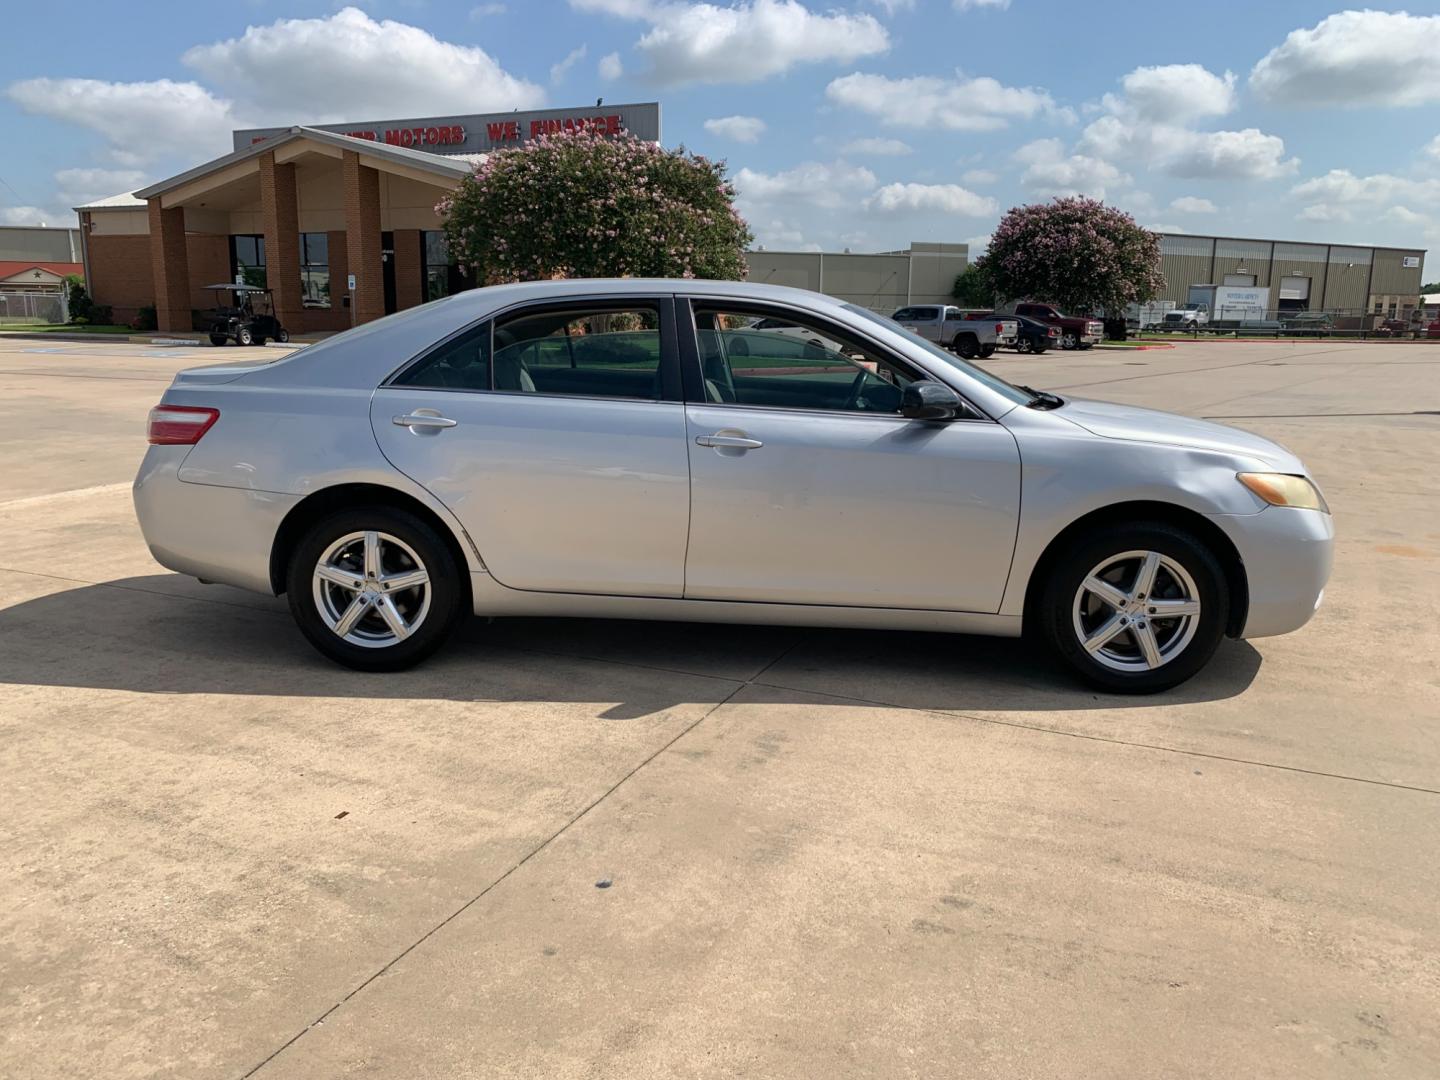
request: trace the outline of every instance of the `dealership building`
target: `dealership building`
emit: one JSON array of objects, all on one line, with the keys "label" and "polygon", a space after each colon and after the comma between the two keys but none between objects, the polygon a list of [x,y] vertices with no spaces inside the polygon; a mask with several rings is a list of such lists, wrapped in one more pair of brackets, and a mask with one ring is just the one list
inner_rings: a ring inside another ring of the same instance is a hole
[{"label": "dealership building", "polygon": [[78,207],[85,272],[95,302],[113,306],[116,322],[133,319],[141,307],[154,306],[161,331],[190,331],[193,312],[216,305],[206,286],[230,281],[269,286],[279,320],[292,334],[338,330],[442,296],[465,286],[447,254],[435,205],[455,188],[484,153],[544,134],[579,128],[660,141],[660,106],[654,102],[583,108],[235,131],[233,152],[140,190]]}]

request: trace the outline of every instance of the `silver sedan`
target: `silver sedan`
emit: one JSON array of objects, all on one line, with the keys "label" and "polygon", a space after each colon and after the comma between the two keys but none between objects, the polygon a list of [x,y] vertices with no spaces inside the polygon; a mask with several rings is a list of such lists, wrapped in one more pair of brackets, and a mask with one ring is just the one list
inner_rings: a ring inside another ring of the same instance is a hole
[{"label": "silver sedan", "polygon": [[478,289],[398,314],[275,359],[181,371],[149,418],[151,444],[133,489],[139,520],[153,556],[166,567],[201,579],[286,596],[301,631],[327,657],[360,670],[398,670],[433,653],[463,613],[663,619],[909,629],[1014,636],[1029,630],[1079,677],[1106,690],[1148,692],[1175,686],[1203,667],[1225,635],[1252,638],[1295,631],[1317,610],[1330,569],[1334,528],[1322,494],[1295,455],[1263,437],[1194,419],[1017,387],[863,309],[815,293],[743,283],[628,279],[555,281]]}]

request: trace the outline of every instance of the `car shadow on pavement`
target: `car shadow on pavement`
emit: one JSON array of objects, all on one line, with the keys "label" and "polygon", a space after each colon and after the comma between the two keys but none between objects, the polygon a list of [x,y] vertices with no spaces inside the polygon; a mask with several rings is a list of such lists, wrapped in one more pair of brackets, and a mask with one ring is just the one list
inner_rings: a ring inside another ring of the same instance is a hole
[{"label": "car shadow on pavement", "polygon": [[633,718],[688,701],[722,701],[742,685],[748,700],[794,701],[796,693],[832,696],[836,703],[947,711],[1035,711],[1126,708],[1220,700],[1244,693],[1258,673],[1262,657],[1250,643],[1225,641],[1209,666],[1186,684],[1164,694],[1139,697],[1106,695],[1083,686],[1054,669],[1035,646],[1016,640],[945,634],[793,628],[776,626],[579,619],[469,619],[441,652],[415,670],[367,675],[338,667],[317,655],[292,624],[285,601],[199,584],[178,575],[152,575],[54,592],[0,610],[0,683],[158,693],[476,701],[576,701],[617,703],[601,715],[611,719]]}]

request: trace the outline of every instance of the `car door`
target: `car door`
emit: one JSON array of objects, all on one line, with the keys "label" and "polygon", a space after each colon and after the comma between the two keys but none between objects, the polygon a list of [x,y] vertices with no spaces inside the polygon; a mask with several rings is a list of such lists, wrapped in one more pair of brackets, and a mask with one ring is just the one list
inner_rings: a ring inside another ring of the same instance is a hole
[{"label": "car door", "polygon": [[689,503],[688,459],[671,297],[587,298],[523,306],[466,329],[434,347],[377,389],[372,401],[371,424],[386,459],[441,500],[461,521],[495,580],[514,589],[667,597],[682,596]]},{"label": "car door", "polygon": [[[695,599],[994,612],[999,608],[1014,548],[1020,496],[1020,454],[1010,431],[976,412],[972,418],[940,423],[907,420],[898,413],[903,386],[924,373],[848,329],[783,306],[694,297],[680,345],[688,372],[686,421],[691,467],[691,525],[684,596]],[[757,315],[812,328],[823,339],[842,343],[840,350],[796,347],[794,335],[754,329]]]}]

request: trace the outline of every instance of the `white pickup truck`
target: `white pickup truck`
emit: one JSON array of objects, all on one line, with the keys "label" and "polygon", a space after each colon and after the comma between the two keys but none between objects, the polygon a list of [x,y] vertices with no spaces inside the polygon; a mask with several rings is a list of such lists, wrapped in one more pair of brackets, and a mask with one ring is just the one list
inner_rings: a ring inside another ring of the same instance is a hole
[{"label": "white pickup truck", "polygon": [[990,357],[999,347],[1015,345],[1018,333],[1018,323],[1014,318],[1001,316],[969,317],[960,308],[949,305],[912,305],[897,309],[891,318],[905,328],[937,344],[951,348],[963,358]]}]

